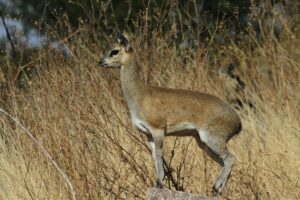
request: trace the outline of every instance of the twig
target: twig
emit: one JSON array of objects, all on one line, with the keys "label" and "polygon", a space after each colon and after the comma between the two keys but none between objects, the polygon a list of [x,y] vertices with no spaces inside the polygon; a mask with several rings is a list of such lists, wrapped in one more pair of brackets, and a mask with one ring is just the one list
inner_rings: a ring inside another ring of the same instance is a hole
[{"label": "twig", "polygon": [[[17,57],[17,55],[14,44],[11,37],[9,32],[8,29],[8,28],[3,15],[1,11],[0,12],[0,16],[2,20],[3,25],[5,29],[7,38],[9,42],[12,49],[13,57],[16,59]],[[15,63],[17,64],[16,60],[14,60]]]},{"label": "twig", "polygon": [[57,170],[65,180],[71,191],[72,197],[73,200],[76,200],[76,196],[75,191],[71,182],[67,176],[58,165],[57,163],[47,151],[42,145],[29,131],[29,130],[24,127],[17,119],[12,116],[7,112],[1,108],[0,107],[0,112],[1,112],[10,118],[25,131],[25,132],[33,141],[38,147],[45,156],[47,158],[50,160],[52,164]]}]

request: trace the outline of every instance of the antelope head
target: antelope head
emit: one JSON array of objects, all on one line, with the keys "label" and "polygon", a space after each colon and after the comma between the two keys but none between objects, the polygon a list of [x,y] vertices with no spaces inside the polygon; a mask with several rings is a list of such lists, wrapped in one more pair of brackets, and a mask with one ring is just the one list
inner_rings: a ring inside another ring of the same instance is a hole
[{"label": "antelope head", "polygon": [[105,67],[107,68],[109,67],[114,68],[118,68],[128,62],[132,56],[131,56],[133,53],[133,49],[128,41],[123,35],[119,34],[118,34],[117,38],[117,42],[111,50],[104,56],[100,59],[99,63],[101,67]]}]

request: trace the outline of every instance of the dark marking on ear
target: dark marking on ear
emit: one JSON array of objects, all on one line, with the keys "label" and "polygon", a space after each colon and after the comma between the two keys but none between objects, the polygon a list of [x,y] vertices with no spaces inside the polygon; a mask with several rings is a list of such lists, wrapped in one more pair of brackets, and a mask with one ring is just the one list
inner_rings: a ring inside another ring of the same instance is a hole
[{"label": "dark marking on ear", "polygon": [[124,35],[118,34],[117,39],[118,43],[125,46],[128,44],[128,40],[123,36]]},{"label": "dark marking on ear", "polygon": [[126,38],[126,36],[125,38],[122,34],[118,34],[117,38],[117,42],[125,47],[126,52],[132,52],[133,50],[133,49]]}]

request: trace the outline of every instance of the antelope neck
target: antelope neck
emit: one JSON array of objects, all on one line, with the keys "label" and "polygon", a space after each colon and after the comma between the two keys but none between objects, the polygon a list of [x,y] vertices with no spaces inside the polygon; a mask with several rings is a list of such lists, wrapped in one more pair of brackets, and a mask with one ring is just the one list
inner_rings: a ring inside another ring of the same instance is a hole
[{"label": "antelope neck", "polygon": [[121,81],[122,89],[130,110],[132,112],[135,107],[137,106],[136,102],[137,102],[143,97],[146,92],[147,87],[140,77],[138,71],[138,66],[136,62],[137,61],[133,61],[121,66],[121,72],[120,77],[121,75]]}]

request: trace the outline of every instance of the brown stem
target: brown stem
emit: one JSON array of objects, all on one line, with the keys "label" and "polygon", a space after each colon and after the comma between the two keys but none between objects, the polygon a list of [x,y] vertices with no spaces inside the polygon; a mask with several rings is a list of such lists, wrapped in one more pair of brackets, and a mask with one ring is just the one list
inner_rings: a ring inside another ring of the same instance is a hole
[{"label": "brown stem", "polygon": [[[16,53],[15,47],[10,34],[6,23],[5,20],[5,19],[2,12],[0,10],[0,16],[2,20],[3,25],[5,29],[7,38],[9,42],[12,49],[13,57],[16,59],[17,54]],[[14,61],[17,65],[16,60],[14,60]]]}]

